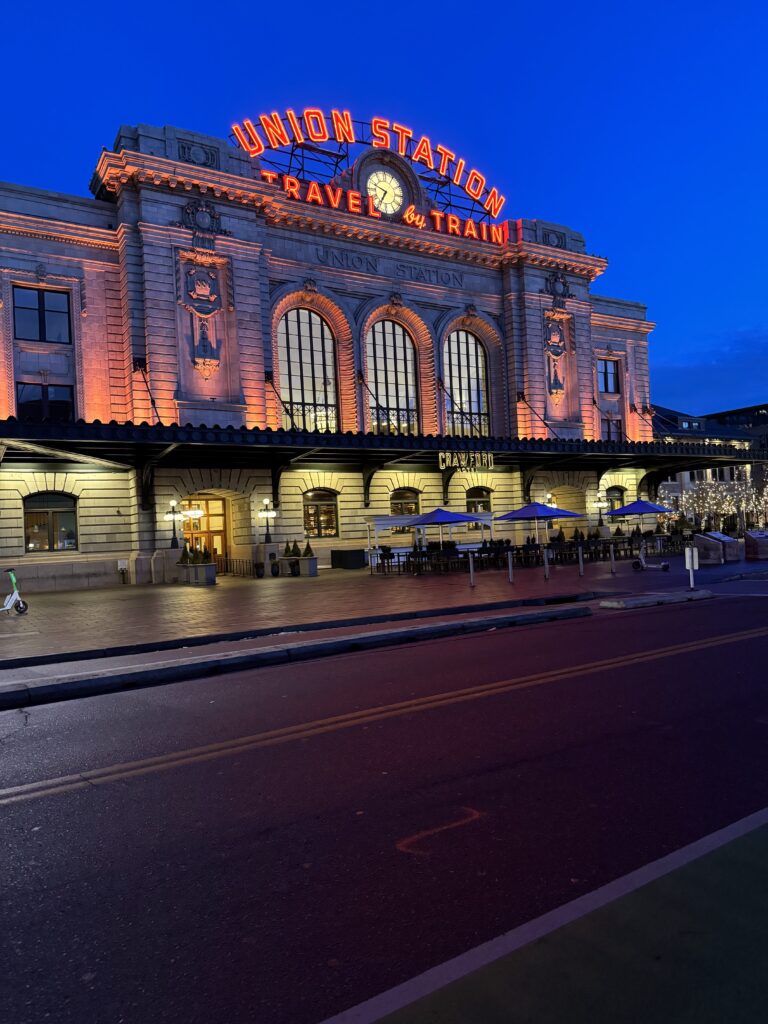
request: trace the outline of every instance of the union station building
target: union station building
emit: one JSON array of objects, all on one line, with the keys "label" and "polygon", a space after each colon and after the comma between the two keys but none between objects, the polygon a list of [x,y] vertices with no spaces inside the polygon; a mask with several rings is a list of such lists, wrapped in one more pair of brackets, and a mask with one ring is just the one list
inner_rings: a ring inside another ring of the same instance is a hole
[{"label": "union station building", "polygon": [[[0,184],[0,542],[3,565],[16,565],[22,590],[120,583],[119,562],[133,583],[173,579],[171,508],[199,510],[177,528],[190,543],[233,558],[263,559],[266,524],[275,543],[309,539],[323,566],[334,548],[365,548],[374,518],[447,508],[500,514],[533,499],[584,513],[581,529],[594,527],[601,509],[655,494],[659,481],[684,469],[755,461],[751,444],[654,439],[648,368],[649,321],[643,304],[592,292],[608,261],[589,253],[581,233],[539,220],[503,219],[504,196],[450,149],[381,118],[357,123],[346,112],[309,110],[244,120],[226,141],[168,127],[121,127],[113,146],[99,155],[90,186],[93,199]],[[531,528],[494,523],[494,533],[520,541]]]}]

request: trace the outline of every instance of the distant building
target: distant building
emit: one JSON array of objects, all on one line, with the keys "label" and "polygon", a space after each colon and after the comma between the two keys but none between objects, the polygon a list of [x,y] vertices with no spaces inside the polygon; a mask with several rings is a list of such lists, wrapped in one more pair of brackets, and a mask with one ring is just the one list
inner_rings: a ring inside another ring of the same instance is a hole
[{"label": "distant building", "polygon": [[[653,420],[655,437],[661,442],[671,443],[697,442],[710,446],[741,449],[752,448],[755,442],[755,436],[750,430],[739,424],[720,420],[718,415],[695,415],[656,405]],[[732,483],[740,479],[752,480],[759,486],[762,481],[762,465],[738,462],[730,465],[720,463],[672,472],[659,481],[659,486],[663,486],[664,493],[674,500],[697,483],[709,480]]]}]

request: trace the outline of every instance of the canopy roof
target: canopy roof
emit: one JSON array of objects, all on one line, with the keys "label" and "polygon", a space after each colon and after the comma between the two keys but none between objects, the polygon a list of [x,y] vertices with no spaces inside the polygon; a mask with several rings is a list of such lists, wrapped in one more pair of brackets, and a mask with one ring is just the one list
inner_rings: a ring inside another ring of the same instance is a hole
[{"label": "canopy roof", "polygon": [[643,500],[637,500],[607,513],[610,516],[621,516],[672,513],[674,510],[658,504]]},{"label": "canopy roof", "polygon": [[441,507],[438,507],[429,512],[424,513],[413,518],[410,523],[411,526],[444,525],[451,525],[470,522],[480,522],[484,520],[481,516],[469,513],[460,513],[451,511]]},{"label": "canopy roof", "polygon": [[576,517],[581,517],[586,513],[578,513],[537,502],[532,502],[520,508],[496,517],[496,521],[510,521],[514,520],[531,521],[542,519],[548,519]]}]

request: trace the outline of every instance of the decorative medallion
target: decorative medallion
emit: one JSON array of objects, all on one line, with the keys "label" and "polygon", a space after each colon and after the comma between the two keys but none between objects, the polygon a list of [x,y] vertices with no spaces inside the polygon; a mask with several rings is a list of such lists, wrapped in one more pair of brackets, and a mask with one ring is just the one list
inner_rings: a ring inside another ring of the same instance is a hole
[{"label": "decorative medallion", "polygon": [[559,309],[565,308],[565,303],[566,299],[574,297],[569,288],[566,276],[561,272],[555,272],[547,277],[543,292],[552,296],[552,308]]},{"label": "decorative medallion", "polygon": [[220,216],[212,203],[204,200],[195,199],[187,203],[183,209],[181,226],[193,231],[193,244],[196,248],[215,249],[215,235],[228,235],[232,233],[222,229]]},{"label": "decorative medallion", "polygon": [[188,140],[180,140],[178,144],[179,146],[179,159],[199,166],[216,169],[219,169],[219,153],[216,148]]}]

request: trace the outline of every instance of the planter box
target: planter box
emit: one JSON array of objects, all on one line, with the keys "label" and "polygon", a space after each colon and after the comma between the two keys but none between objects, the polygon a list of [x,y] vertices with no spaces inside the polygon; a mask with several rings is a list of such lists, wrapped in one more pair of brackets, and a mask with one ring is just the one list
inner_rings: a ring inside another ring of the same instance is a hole
[{"label": "planter box", "polygon": [[312,576],[316,577],[318,574],[318,560],[317,556],[306,557],[288,556],[281,556],[279,560],[280,568],[280,575],[291,575],[290,563],[295,562],[299,562],[300,576]]},{"label": "planter box", "polygon": [[216,584],[216,567],[215,563],[205,563],[201,564],[178,565],[181,583],[198,586],[207,586]]}]

